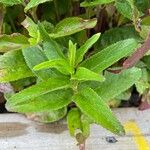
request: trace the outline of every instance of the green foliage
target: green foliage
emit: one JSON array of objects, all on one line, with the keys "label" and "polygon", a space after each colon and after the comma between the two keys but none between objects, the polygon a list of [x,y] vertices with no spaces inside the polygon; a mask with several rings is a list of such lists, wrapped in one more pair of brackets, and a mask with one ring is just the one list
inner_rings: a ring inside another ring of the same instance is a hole
[{"label": "green foliage", "polygon": [[[132,86],[135,85],[137,91],[142,95],[150,90],[150,81],[149,77],[150,71],[150,60],[149,52],[146,53],[150,48],[149,42],[147,41],[150,27],[150,17],[146,14],[149,4],[149,0],[81,0],[76,1],[64,0],[31,0],[27,1],[21,0],[0,0],[0,54],[0,83],[9,82],[13,87],[15,92],[5,94],[6,100],[6,107],[9,111],[29,114],[35,116],[33,120],[47,123],[54,122],[66,117],[70,134],[75,137],[79,144],[84,144],[90,133],[90,124],[95,123],[118,135],[123,135],[124,131],[123,127],[112,112],[109,105],[118,106],[122,99],[128,99],[132,92]],[[125,60],[131,57],[136,62],[140,55],[144,56],[134,67],[128,68],[130,61],[126,65]],[[140,53],[135,50],[145,44],[147,45],[140,48]]]},{"label": "green foliage", "polygon": [[137,42],[133,39],[126,39],[128,40],[123,40],[111,45],[99,52],[92,56],[88,59],[84,61],[81,65],[82,66],[98,73],[103,71],[105,69],[112,65],[116,62],[122,58],[127,56],[131,54],[137,47]]},{"label": "green foliage", "polygon": [[[95,91],[90,88],[86,88],[82,90],[79,93],[74,96],[74,101],[80,109],[96,123],[101,125],[107,129],[108,129],[114,133],[119,134],[117,135],[122,135],[124,134],[124,130],[123,127],[116,118],[115,118],[107,104],[99,97]],[[102,117],[99,117],[100,116]]]},{"label": "green foliage", "polygon": [[7,52],[7,51],[20,49],[24,47],[29,46],[28,38],[23,35],[19,34],[14,34],[10,35],[1,35],[0,38],[0,52]]},{"label": "green foliage", "polygon": [[36,121],[44,123],[49,123],[58,121],[66,116],[67,112],[67,108],[65,107],[57,110],[49,110],[44,112],[32,113],[32,116],[34,116],[33,120]]},{"label": "green foliage", "polygon": [[7,53],[3,54],[5,55],[0,56],[0,82],[6,82],[13,81],[24,78],[32,76],[34,76],[33,74],[26,64],[21,51],[19,50],[17,51],[11,51]]},{"label": "green foliage", "polygon": [[25,12],[34,7],[38,6],[38,5],[49,1],[53,1],[51,0],[31,0],[27,5],[25,8]]},{"label": "green foliage", "polygon": [[88,0],[86,1],[81,3],[80,6],[83,7],[90,7],[98,5],[106,4],[116,1],[114,0],[92,0],[94,1],[89,0],[88,2]]},{"label": "green foliage", "polygon": [[5,4],[3,5],[10,6],[20,4],[24,1],[20,0],[0,0],[0,3]]},{"label": "green foliage", "polygon": [[101,75],[94,72],[83,67],[79,67],[75,74],[72,76],[72,79],[81,80],[82,81],[86,81],[90,80],[93,81],[91,80],[96,81],[101,81],[101,82],[105,80],[105,78]]},{"label": "green foliage", "polygon": [[54,32],[50,34],[51,37],[56,38],[67,36],[81,31],[85,29],[89,29],[94,27],[96,25],[97,21],[96,19],[86,20],[85,20],[81,18],[76,17],[73,17],[65,19],[58,23],[54,29]]}]

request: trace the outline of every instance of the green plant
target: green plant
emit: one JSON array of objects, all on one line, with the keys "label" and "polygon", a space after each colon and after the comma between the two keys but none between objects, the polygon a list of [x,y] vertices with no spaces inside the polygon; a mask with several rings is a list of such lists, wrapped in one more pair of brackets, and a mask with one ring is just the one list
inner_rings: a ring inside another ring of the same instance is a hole
[{"label": "green plant", "polygon": [[[60,1],[56,0],[31,0],[28,2],[21,0],[0,0],[1,5],[0,10],[3,12],[0,18],[0,30],[3,35],[0,36],[0,51],[2,54],[0,57],[0,82],[10,82],[14,88],[14,93],[10,93],[4,94],[7,100],[6,107],[9,111],[23,113],[33,113],[39,116],[38,121],[47,123],[57,121],[66,116],[69,130],[71,135],[76,137],[79,144],[83,144],[89,135],[90,131],[90,124],[95,123],[100,125],[114,133],[122,136],[125,132],[122,125],[116,118],[109,107],[110,100],[120,101],[127,91],[135,84],[141,95],[149,88],[149,82],[143,73],[148,73],[149,62],[147,58],[149,55],[143,58],[140,63],[136,64],[145,54],[150,49],[149,44],[141,56],[136,49],[141,50],[141,46],[142,42],[146,44],[145,40],[148,34],[150,18],[145,16],[144,12],[148,7],[149,1],[117,0],[89,0],[84,1],[64,0]],[[21,11],[11,13],[16,8]],[[140,18],[143,16],[143,21],[140,25]],[[106,18],[104,26],[102,25],[104,21],[102,17]],[[145,63],[147,67],[139,64]],[[112,73],[120,71],[122,72],[116,74]],[[13,21],[18,17],[18,22]],[[122,59],[129,57],[126,61]],[[83,7],[83,14],[80,8]],[[43,9],[44,13],[40,13]],[[122,60],[124,62],[122,67]]]}]

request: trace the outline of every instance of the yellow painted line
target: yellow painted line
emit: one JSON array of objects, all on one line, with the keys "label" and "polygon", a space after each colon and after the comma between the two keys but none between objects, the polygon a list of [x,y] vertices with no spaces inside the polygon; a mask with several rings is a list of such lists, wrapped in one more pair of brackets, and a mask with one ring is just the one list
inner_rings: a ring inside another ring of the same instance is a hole
[{"label": "yellow painted line", "polygon": [[133,136],[135,143],[137,146],[138,150],[150,150],[150,145],[147,140],[143,135],[140,129],[136,123],[137,122],[132,121],[128,121],[124,126],[124,127],[127,133],[128,132],[129,132],[133,134]]}]

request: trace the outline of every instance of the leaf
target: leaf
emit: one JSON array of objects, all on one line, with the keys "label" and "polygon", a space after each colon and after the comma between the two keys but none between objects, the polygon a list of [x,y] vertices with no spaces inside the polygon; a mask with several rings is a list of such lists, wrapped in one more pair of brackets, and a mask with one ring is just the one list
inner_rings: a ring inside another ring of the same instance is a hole
[{"label": "leaf", "polygon": [[34,121],[36,121],[44,123],[50,123],[58,121],[66,116],[67,112],[67,108],[65,107],[58,110],[55,110],[43,112],[40,112],[32,114],[30,118]]},{"label": "leaf", "polygon": [[49,80],[37,83],[36,85],[31,86],[28,88],[23,90],[9,98],[8,99],[7,101],[10,107],[10,108],[7,107],[10,111],[11,109],[11,106],[14,106],[18,104],[19,103],[23,103],[31,99],[34,99],[45,94],[58,90],[65,89],[69,88],[69,80],[64,78],[50,78]]},{"label": "leaf", "polygon": [[37,44],[40,40],[40,34],[38,29],[38,25],[34,23],[34,22],[31,18],[27,17],[26,18],[21,24],[21,26],[22,24],[24,28],[27,29],[28,32],[31,37],[30,39],[29,37],[29,41],[31,45],[33,45]]},{"label": "leaf", "polygon": [[96,43],[100,36],[100,33],[96,33],[98,34],[93,35],[91,38],[86,41],[84,45],[83,45],[77,50],[76,55],[76,65],[77,65],[82,61],[85,54],[93,45],[95,43]]},{"label": "leaf", "polygon": [[[141,42],[142,41],[143,43],[143,40],[136,31],[133,26],[125,26],[121,27],[116,27],[106,31],[104,34],[102,34],[99,40],[96,44],[96,51],[100,51],[101,49],[106,48],[106,47],[119,41],[131,38],[134,38],[137,42]],[[113,36],[116,35],[118,36]]]},{"label": "leaf", "polygon": [[28,113],[43,112],[48,111],[57,110],[64,107],[65,106],[67,106],[72,100],[73,91],[70,89],[63,89],[61,90],[57,90],[50,92],[46,94],[40,95],[38,97],[26,99],[27,100],[19,101],[19,100],[14,103],[14,101],[9,101],[9,98],[8,101],[6,104],[7,109],[10,111],[22,113]]},{"label": "leaf", "polygon": [[70,64],[70,65],[73,69],[75,65],[76,53],[76,44],[73,44],[72,41],[69,41],[69,46],[68,57]]},{"label": "leaf", "polygon": [[19,4],[23,3],[22,2],[22,0],[0,0],[0,4],[1,3],[7,6],[11,6]]},{"label": "leaf", "polygon": [[144,14],[145,12],[149,7],[150,5],[150,1],[148,0],[135,0],[135,5],[137,6],[138,10],[142,11]]},{"label": "leaf", "polygon": [[44,41],[43,46],[45,53],[48,58],[49,59],[51,60],[52,59],[65,58],[65,56],[64,56],[60,46],[58,43],[51,38],[41,23],[38,23],[38,26],[40,33],[41,36]]},{"label": "leaf", "polygon": [[45,53],[45,54],[49,60],[58,59],[65,58],[61,50],[61,48],[59,44],[55,41],[54,40],[50,40],[46,42],[45,40],[43,44],[43,49]]},{"label": "leaf", "polygon": [[148,69],[144,68],[142,70],[142,75],[140,79],[135,83],[136,89],[139,93],[140,94],[142,95],[148,88],[149,90],[150,85],[148,79],[149,75],[147,70]]},{"label": "leaf", "polygon": [[45,69],[50,68],[55,68],[61,72],[62,73],[66,75],[70,74],[71,73],[72,75],[72,69],[67,61],[68,60],[62,59],[58,59],[54,60],[46,61],[35,66],[35,67],[32,69],[36,71],[37,70]]},{"label": "leaf", "polygon": [[137,68],[132,68],[127,70],[126,70],[118,74],[107,73],[105,77],[106,78],[105,82],[101,83],[94,88],[94,89],[99,96],[105,101],[107,102],[108,101],[114,98],[119,95],[123,92],[127,90],[128,89],[139,80],[142,74],[141,70]]},{"label": "leaf", "polygon": [[33,47],[29,47],[22,50],[23,54],[24,57],[27,64],[32,71],[38,78],[42,80],[46,80],[50,78],[51,77],[56,77],[57,75],[53,70],[49,69],[37,71],[34,71],[33,68],[34,66],[48,60],[44,53],[44,52],[39,46],[35,46]]},{"label": "leaf", "polygon": [[90,134],[90,122],[91,124],[90,120],[91,121],[88,117],[83,114],[81,117],[82,129],[82,133],[85,138],[88,138]]},{"label": "leaf", "polygon": [[18,80],[20,79],[29,77],[34,76],[33,74],[28,67],[25,62],[21,51],[19,50],[17,51],[12,51],[8,52],[3,55],[0,56],[0,82],[6,82]]},{"label": "leaf", "polygon": [[74,101],[76,104],[81,110],[84,113],[89,117],[94,120],[97,124],[101,125],[105,128],[116,134],[121,135],[123,135],[125,131],[124,131],[123,127],[113,114],[109,107],[106,104],[97,94],[95,91],[90,88],[86,88],[82,90],[74,96]]},{"label": "leaf", "polygon": [[0,52],[6,52],[12,50],[16,50],[20,49],[29,45],[28,39],[23,35],[22,35],[18,33],[15,33],[11,35],[7,35],[3,34],[5,35],[0,35]]},{"label": "leaf", "polygon": [[146,56],[142,59],[143,61],[146,65],[147,69],[149,69],[150,71],[150,55],[148,56]]},{"label": "leaf", "polygon": [[59,22],[56,26],[53,33],[49,35],[51,36],[49,37],[57,38],[61,37],[68,36],[81,31],[85,29],[89,29],[92,28],[96,25],[97,21],[96,19],[85,20],[81,18],[75,17],[69,17],[71,18],[67,18]]},{"label": "leaf", "polygon": [[106,4],[116,1],[114,0],[95,0],[91,1],[88,1],[90,2],[86,1],[83,2],[79,5],[82,7],[90,7],[98,5]]},{"label": "leaf", "polygon": [[77,108],[72,108],[69,112],[67,116],[67,123],[69,131],[71,136],[76,136],[78,130],[79,133],[80,132],[82,131],[82,126],[80,116],[81,118],[81,113],[79,109]]},{"label": "leaf", "polygon": [[135,5],[135,1],[133,0],[116,0],[116,4],[115,4],[118,11],[125,17],[131,20],[133,20],[134,23],[136,23],[136,22],[140,16],[141,15],[136,6]]},{"label": "leaf", "polygon": [[118,11],[125,17],[132,20],[133,14],[132,5],[130,5],[129,1],[131,0],[116,0],[116,4],[115,4]]},{"label": "leaf", "polygon": [[130,54],[137,48],[138,44],[135,39],[126,39],[128,40],[123,40],[111,45],[99,52],[92,56],[88,59],[83,62],[80,66],[87,68],[95,72],[101,72],[122,58],[128,56]]},{"label": "leaf", "polygon": [[98,81],[103,82],[105,79],[103,76],[92,71],[82,67],[79,67],[76,72],[75,75],[72,76],[72,80],[73,79],[84,81],[88,81],[89,80],[94,81]]},{"label": "leaf", "polygon": [[25,8],[25,12],[26,12],[30,9],[39,5],[40,4],[50,1],[53,1],[51,0],[30,0],[30,1]]}]

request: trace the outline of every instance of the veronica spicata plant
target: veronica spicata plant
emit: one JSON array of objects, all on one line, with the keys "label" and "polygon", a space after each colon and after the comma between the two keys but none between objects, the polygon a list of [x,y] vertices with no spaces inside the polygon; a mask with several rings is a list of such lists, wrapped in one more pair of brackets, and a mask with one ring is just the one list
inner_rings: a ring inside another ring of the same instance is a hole
[{"label": "veronica spicata plant", "polygon": [[[123,95],[132,85],[136,84],[137,89],[143,94],[149,87],[149,80],[143,81],[143,68],[146,66],[141,64],[150,64],[147,60],[147,56],[143,58],[140,63],[135,65],[145,54],[148,50],[146,49],[139,57],[139,52],[135,49],[141,49],[141,45],[147,38],[149,30],[149,22],[150,18],[146,17],[144,12],[147,8],[149,2],[145,0],[144,2],[140,1],[126,0],[124,2],[121,0],[88,0],[84,1],[64,0],[60,1],[56,0],[32,0],[28,1],[18,0],[0,0],[1,5],[0,10],[2,12],[0,18],[0,51],[2,55],[0,57],[0,82],[5,83],[9,82],[14,88],[14,92],[5,94],[6,100],[6,107],[9,111],[37,115],[37,121],[48,123],[54,122],[66,117],[68,126],[71,136],[75,136],[79,144],[83,144],[90,133],[90,124],[95,123],[118,135],[125,135],[124,128],[114,115],[109,107],[109,102]],[[15,8],[21,11],[10,14]],[[123,64],[121,63],[126,57],[130,57]],[[142,15],[144,18],[143,25],[141,22]],[[18,19],[17,24],[13,19]],[[117,74],[112,73],[119,70]]]}]

